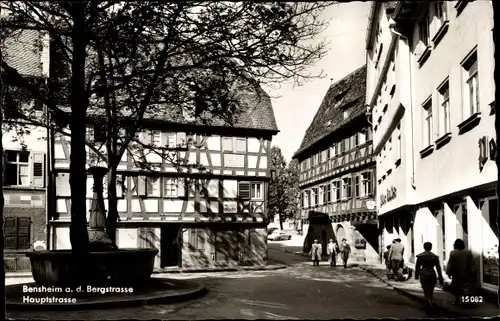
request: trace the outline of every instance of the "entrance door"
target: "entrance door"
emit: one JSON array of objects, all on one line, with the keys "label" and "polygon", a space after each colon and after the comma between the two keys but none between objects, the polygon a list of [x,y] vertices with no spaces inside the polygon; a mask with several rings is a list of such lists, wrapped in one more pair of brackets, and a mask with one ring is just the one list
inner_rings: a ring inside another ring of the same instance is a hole
[{"label": "entrance door", "polygon": [[181,231],[181,226],[178,224],[170,224],[167,226],[161,228],[161,267],[180,266],[181,262],[181,246],[180,248],[181,240],[182,235],[179,235]]},{"label": "entrance door", "polygon": [[336,238],[339,245],[344,237],[345,239],[345,231],[342,225],[339,224],[336,229]]}]

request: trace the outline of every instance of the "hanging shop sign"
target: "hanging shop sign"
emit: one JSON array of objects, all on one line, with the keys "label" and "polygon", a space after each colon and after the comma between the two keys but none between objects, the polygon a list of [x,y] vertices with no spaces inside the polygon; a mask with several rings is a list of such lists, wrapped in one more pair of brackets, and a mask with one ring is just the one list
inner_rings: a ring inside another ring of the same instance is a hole
[{"label": "hanging shop sign", "polygon": [[397,194],[397,188],[393,186],[391,186],[391,187],[387,189],[385,193],[381,193],[380,198],[380,204],[383,205],[388,202],[396,198]]}]

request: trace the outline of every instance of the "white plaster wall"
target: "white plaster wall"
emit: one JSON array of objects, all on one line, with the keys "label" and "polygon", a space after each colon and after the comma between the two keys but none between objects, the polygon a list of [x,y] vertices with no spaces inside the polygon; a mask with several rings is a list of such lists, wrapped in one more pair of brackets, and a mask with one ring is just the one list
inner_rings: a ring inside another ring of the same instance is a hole
[{"label": "white plaster wall", "polygon": [[116,238],[117,246],[120,248],[137,248],[138,246],[138,229],[136,228],[118,228]]},{"label": "white plaster wall", "polygon": [[69,227],[58,227],[53,230],[55,230],[56,238],[56,245],[55,249],[59,250],[64,249],[71,249],[70,235],[70,231]]},{"label": "white plaster wall", "polygon": [[248,152],[252,152],[255,153],[259,152],[260,148],[260,142],[258,138],[253,137],[249,137],[247,140],[247,146]]}]

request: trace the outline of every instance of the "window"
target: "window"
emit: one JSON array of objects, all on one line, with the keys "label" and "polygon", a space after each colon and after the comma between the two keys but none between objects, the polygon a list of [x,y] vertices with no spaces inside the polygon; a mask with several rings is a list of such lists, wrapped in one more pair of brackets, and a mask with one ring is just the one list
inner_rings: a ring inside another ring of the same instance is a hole
[{"label": "window", "polygon": [[15,186],[30,186],[29,169],[29,151],[6,151],[6,168],[5,172],[6,178],[6,185]]},{"label": "window", "polygon": [[160,147],[161,145],[161,132],[159,131],[152,131],[151,136],[151,142],[152,146],[156,147]]},{"label": "window", "polygon": [[326,186],[325,184],[326,192],[326,196],[327,194],[325,204],[331,202],[331,194],[332,186],[331,184],[327,184]]},{"label": "window", "polygon": [[443,135],[451,132],[450,119],[450,113],[449,90],[449,84],[448,80],[438,89],[439,95],[439,103],[441,116],[440,118],[439,135]]},{"label": "window", "polygon": [[305,192],[305,207],[307,207],[311,206],[311,192],[312,191],[308,190],[306,191]]},{"label": "window", "polygon": [[168,132],[170,133],[165,133],[166,138],[166,142],[165,144],[167,148],[172,148],[176,147],[176,133],[174,133]]},{"label": "window", "polygon": [[5,217],[4,222],[4,248],[10,250],[27,250],[31,248],[31,240],[30,235],[31,219],[28,217]]},{"label": "window", "polygon": [[252,187],[250,182],[238,182],[238,196],[239,198],[244,200],[248,200],[252,198],[252,194],[251,189]]},{"label": "window", "polygon": [[401,127],[400,123],[397,127],[396,132],[397,143],[396,148],[396,161],[400,160],[401,158],[401,152],[402,147],[401,138]]},{"label": "window", "polygon": [[337,155],[337,145],[335,142],[331,148],[331,153],[332,157],[338,156]]},{"label": "window", "polygon": [[323,160],[322,157],[322,152],[318,152],[317,156],[318,160],[318,164],[321,164]]},{"label": "window", "polygon": [[97,123],[93,125],[94,142],[102,143],[106,142],[106,133],[105,124],[103,123]]},{"label": "window", "polygon": [[263,198],[263,183],[261,182],[254,182],[256,183],[251,183],[251,199],[254,200],[262,200]]},{"label": "window", "polygon": [[333,201],[339,201],[341,198],[341,186],[340,188],[341,183],[340,180],[336,180],[332,182],[333,196]]},{"label": "window", "polygon": [[161,187],[160,182],[160,178],[158,177],[146,177],[146,194],[147,196],[151,196],[160,197],[160,189]]},{"label": "window", "polygon": [[477,54],[475,51],[466,61],[463,65],[465,82],[464,87],[464,108],[465,106],[464,114],[465,118],[467,118],[475,113],[479,112],[479,90],[478,71]]},{"label": "window", "polygon": [[371,171],[366,171],[368,172],[363,172],[360,177],[361,177],[361,191],[360,195],[361,197],[374,195],[373,194],[373,176]]},{"label": "window", "polygon": [[312,206],[318,205],[318,188],[314,188],[312,189],[313,195]]},{"label": "window", "polygon": [[305,193],[306,192],[300,194],[300,202],[301,208],[304,208],[305,206]]},{"label": "window", "polygon": [[21,186],[44,187],[45,177],[44,164],[45,158],[44,153],[40,152],[18,151],[6,150],[4,155],[5,159],[5,186]]},{"label": "window", "polygon": [[348,110],[344,110],[343,113],[343,118],[346,119],[349,117],[350,113],[350,111]]},{"label": "window", "polygon": [[319,187],[319,202],[320,204],[324,204],[325,196],[326,196],[325,193],[324,186],[322,185],[320,186]]},{"label": "window", "polygon": [[392,145],[392,137],[388,139],[387,144],[387,151],[388,149],[387,156],[387,170],[390,170],[392,167],[393,162],[392,161],[392,156],[393,152]]},{"label": "window", "polygon": [[444,1],[438,1],[434,3],[435,7],[436,18],[437,18],[439,23],[437,27],[439,29],[444,22],[447,21],[447,15],[446,2]]},{"label": "window", "polygon": [[432,119],[432,99],[430,98],[423,106],[423,115],[424,113],[423,121],[424,119],[423,128],[423,148],[430,146],[432,143],[433,132],[432,131],[433,122]]},{"label": "window", "polygon": [[366,143],[366,133],[364,132],[359,132],[358,134],[359,138],[358,136],[358,141],[359,145],[362,145]]},{"label": "window", "polygon": [[331,157],[331,152],[329,148],[328,147],[325,151],[326,156],[326,160],[329,160]]},{"label": "window", "polygon": [[190,230],[189,237],[189,246],[190,250],[201,250],[201,251],[205,250],[205,235],[206,233],[204,229],[195,228],[191,228]]},{"label": "window", "polygon": [[355,147],[359,146],[359,135],[357,134],[356,133],[353,137],[353,147]]},{"label": "window", "polygon": [[352,177],[347,177],[342,179],[342,199],[347,199],[352,197]]},{"label": "window", "polygon": [[164,185],[163,183],[164,188],[164,192],[163,193],[164,197],[177,197],[178,195],[179,187],[178,180],[176,179],[169,178],[165,178],[163,179]]},{"label": "window", "polygon": [[340,153],[344,153],[346,150],[346,146],[345,141],[343,138],[340,142]]},{"label": "window", "polygon": [[239,153],[246,153],[246,138],[238,137],[223,137],[222,140],[223,151],[227,151]]},{"label": "window", "polygon": [[419,39],[425,46],[429,46],[430,42],[429,35],[429,29],[428,18],[426,17],[422,19],[421,19],[418,24],[419,34]]}]

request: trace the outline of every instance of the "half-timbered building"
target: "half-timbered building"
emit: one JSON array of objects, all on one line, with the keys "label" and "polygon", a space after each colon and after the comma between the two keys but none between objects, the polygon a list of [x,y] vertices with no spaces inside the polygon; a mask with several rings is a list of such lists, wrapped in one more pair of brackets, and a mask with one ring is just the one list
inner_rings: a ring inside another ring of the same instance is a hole
[{"label": "half-timbered building", "polygon": [[[267,260],[267,195],[270,173],[268,164],[272,136],[278,132],[269,96],[262,90],[258,93],[246,90],[240,97],[241,110],[230,127],[214,120],[209,125],[198,123],[175,108],[147,118],[144,122],[144,128],[137,136],[142,144],[169,150],[166,158],[164,152],[151,152],[145,156],[149,165],[146,171],[138,165],[136,151],[132,145],[123,156],[118,167],[118,203],[119,221],[116,241],[119,248],[154,247],[160,249],[155,264],[156,268],[173,266],[192,267],[203,267],[233,265],[264,265]],[[69,176],[70,136],[54,135],[53,174],[55,185],[54,199],[56,207],[49,220],[53,230],[52,249],[69,249],[70,197]],[[106,138],[101,123],[97,122],[89,127],[87,141],[94,141],[94,146],[102,146]],[[94,153],[87,147],[88,165],[106,165],[97,162]],[[92,179],[89,175],[87,183],[88,209],[92,196]],[[185,160],[186,164],[195,166],[179,166],[180,160]]]},{"label": "half-timbered building", "polygon": [[309,251],[313,238],[318,238],[323,244],[324,252],[329,238],[333,238],[340,242],[344,237],[352,247],[354,257],[362,261],[377,260],[378,244],[378,235],[376,211],[373,207],[375,188],[374,180],[375,170],[375,162],[372,145],[372,131],[366,115],[365,98],[366,67],[363,66],[330,86],[311,124],[307,130],[299,150],[292,156],[300,162],[300,175],[301,207],[304,232],[308,231],[304,243],[304,252]]}]

